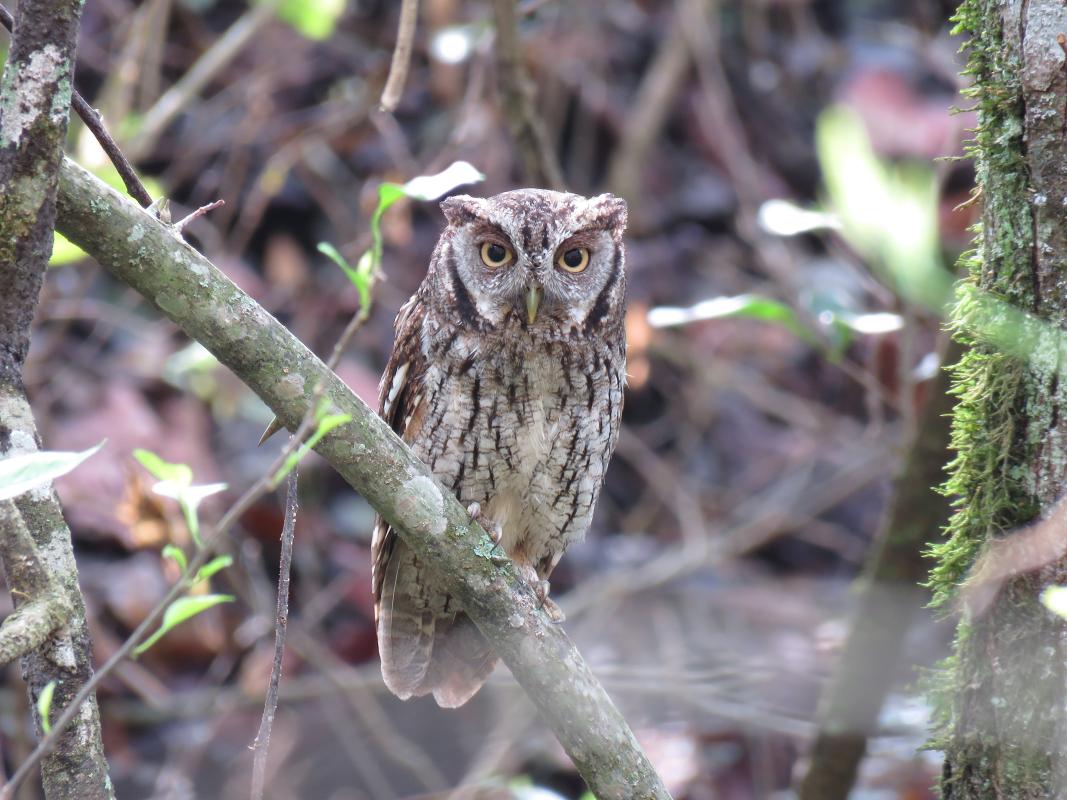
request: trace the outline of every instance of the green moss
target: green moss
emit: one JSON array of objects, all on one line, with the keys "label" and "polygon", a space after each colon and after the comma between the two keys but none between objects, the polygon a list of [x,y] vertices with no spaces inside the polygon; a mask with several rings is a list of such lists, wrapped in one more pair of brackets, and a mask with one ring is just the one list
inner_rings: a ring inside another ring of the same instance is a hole
[{"label": "green moss", "polygon": [[[1049,502],[1045,488],[1063,456],[1048,439],[1056,426],[1055,410],[1065,405],[1059,378],[1065,360],[1057,310],[1065,298],[1044,298],[1039,309],[1034,264],[1036,226],[1024,129],[1022,72],[1016,36],[1004,36],[1005,12],[997,0],[965,0],[957,10],[955,32],[967,35],[968,67],[979,122],[969,149],[974,158],[984,211],[974,250],[960,260],[967,274],[950,322],[956,338],[969,348],[951,371],[957,404],[953,412],[951,445],[955,453],[943,491],[952,499],[954,512],[946,530],[947,538],[929,548],[936,563],[929,574],[935,605],[946,608],[977,559],[992,542],[1032,522]],[[964,618],[957,630],[953,653],[925,682],[934,710],[934,731],[929,746],[946,752],[946,771],[940,789],[945,798],[969,800],[993,795],[1034,800],[1056,794],[1056,766],[1046,744],[1057,736],[1063,683],[1062,624],[1039,606],[1040,578],[1028,575],[1007,580],[992,605],[975,619]]]},{"label": "green moss", "polygon": [[[1029,490],[1025,468],[1032,444],[1017,425],[1027,396],[1027,367],[1021,361],[982,342],[972,325],[976,314],[974,294],[962,292],[953,313],[954,336],[968,347],[961,360],[950,368],[953,378],[953,393],[958,399],[953,415],[951,445],[955,455],[947,468],[949,477],[942,489],[953,500],[954,512],[946,530],[947,540],[933,545],[928,552],[936,561],[930,576],[934,606],[943,606],[952,596],[988,541],[1033,518],[1038,508]],[[979,278],[982,266],[975,252],[963,256],[973,282]]]}]

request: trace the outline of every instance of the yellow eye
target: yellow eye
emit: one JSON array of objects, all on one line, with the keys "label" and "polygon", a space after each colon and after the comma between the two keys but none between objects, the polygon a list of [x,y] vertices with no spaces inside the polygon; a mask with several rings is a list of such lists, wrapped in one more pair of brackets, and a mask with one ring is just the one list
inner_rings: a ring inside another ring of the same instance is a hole
[{"label": "yellow eye", "polygon": [[503,245],[495,242],[486,242],[481,245],[480,251],[481,259],[486,266],[494,269],[503,266],[511,260],[512,256],[511,250]]},{"label": "yellow eye", "polygon": [[576,274],[585,270],[589,262],[590,254],[589,249],[584,247],[570,249],[562,253],[557,262],[559,266],[568,272]]}]

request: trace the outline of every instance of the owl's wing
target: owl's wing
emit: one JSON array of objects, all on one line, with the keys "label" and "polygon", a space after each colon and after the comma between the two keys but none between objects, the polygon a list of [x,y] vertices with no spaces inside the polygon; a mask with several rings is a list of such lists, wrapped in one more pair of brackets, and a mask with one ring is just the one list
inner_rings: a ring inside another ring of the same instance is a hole
[{"label": "owl's wing", "polygon": [[[372,568],[376,623],[383,678],[388,688],[401,699],[433,692],[438,705],[454,708],[465,703],[483,684],[497,661],[483,636],[466,616],[448,608],[450,599],[427,584],[419,558],[396,534],[384,519],[378,517],[372,541]],[[407,444],[417,444],[429,403],[425,386],[428,362],[422,346],[422,326],[426,308],[417,294],[403,307],[397,317],[394,349],[379,387],[379,414]]]},{"label": "owl's wing", "polygon": [[[421,390],[427,366],[426,357],[422,349],[421,332],[424,313],[424,307],[417,293],[399,310],[395,323],[395,341],[393,351],[382,377],[379,388],[379,414],[406,443],[411,444],[420,427],[424,409],[424,398]],[[379,515],[372,538],[372,583],[377,615],[382,595],[382,588],[388,562],[397,540],[396,534]]]}]

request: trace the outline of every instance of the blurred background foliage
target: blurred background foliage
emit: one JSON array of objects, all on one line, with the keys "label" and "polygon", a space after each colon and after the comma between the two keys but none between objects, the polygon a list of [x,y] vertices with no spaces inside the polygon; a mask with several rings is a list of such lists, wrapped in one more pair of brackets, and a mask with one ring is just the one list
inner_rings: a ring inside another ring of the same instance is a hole
[{"label": "blurred background foliage", "polygon": [[[948,112],[960,99],[958,42],[948,35],[952,3],[917,0],[613,0],[601,3],[525,0],[518,5],[521,58],[536,87],[535,106],[572,192],[614,191],[629,200],[629,382],[623,432],[588,541],[568,553],[552,580],[569,629],[679,799],[786,797],[811,739],[817,698],[841,649],[854,599],[848,587],[869,553],[910,428],[939,364],[935,349],[957,255],[970,242],[972,165],[959,157],[974,115]],[[337,371],[371,405],[392,340],[392,317],[421,280],[443,220],[435,205],[395,192],[373,233],[381,189],[467,160],[486,180],[463,191],[490,194],[528,184],[504,101],[489,2],[422,0],[410,77],[394,114],[377,110],[397,31],[399,4],[379,0],[87,0],[75,80],[176,219],[220,197],[227,203],[187,229],[190,240],[320,354],[327,354],[361,300],[339,267],[377,248],[382,260],[371,313]],[[145,447],[167,462],[188,465],[198,485],[225,481],[230,490],[204,498],[198,517],[209,522],[268,466],[282,442],[255,447],[271,413],[224,368],[66,242],[58,240],[25,375],[44,440],[52,450],[81,451],[108,437],[108,446],[57,483],[74,535],[98,661],[106,659],[180,574],[166,547],[190,548],[191,535],[179,505],[157,495],[132,452]],[[268,781],[270,798],[444,798],[460,783],[482,798],[581,798],[585,788],[505,669],[463,710],[443,712],[426,700],[400,704],[380,685],[373,627],[369,551],[373,511],[313,456],[302,473],[289,645]],[[273,597],[282,501],[270,497],[246,514],[229,546],[233,565],[212,577],[213,590],[236,597],[176,627],[105,682],[100,701],[112,773],[120,798],[244,797],[272,651]],[[944,654],[950,631],[927,618],[915,625],[853,797],[929,798],[940,757],[916,750],[926,738],[927,709],[913,672]],[[0,766],[10,771],[32,741],[18,670],[8,666],[0,690]],[[113,172],[88,131],[72,121],[70,154],[111,182]]]}]

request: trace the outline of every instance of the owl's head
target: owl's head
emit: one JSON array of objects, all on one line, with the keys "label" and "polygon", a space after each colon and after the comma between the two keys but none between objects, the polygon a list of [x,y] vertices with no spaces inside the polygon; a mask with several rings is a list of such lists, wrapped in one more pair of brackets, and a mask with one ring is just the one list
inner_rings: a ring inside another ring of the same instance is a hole
[{"label": "owl's head", "polygon": [[590,332],[596,325],[619,318],[625,290],[623,233],[628,215],[625,201],[608,194],[587,198],[578,195],[538,189],[522,189],[480,199],[464,195],[448,198],[440,204],[450,226],[442,235],[435,266],[445,274],[436,276],[452,290],[460,315],[479,325],[499,326],[511,319],[530,330],[565,330],[577,328]]}]

